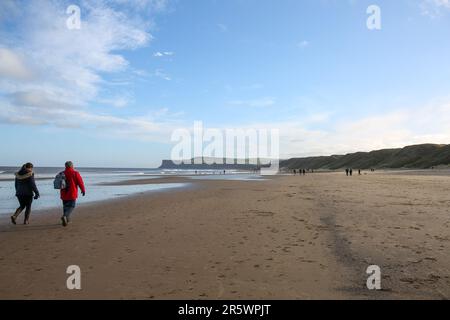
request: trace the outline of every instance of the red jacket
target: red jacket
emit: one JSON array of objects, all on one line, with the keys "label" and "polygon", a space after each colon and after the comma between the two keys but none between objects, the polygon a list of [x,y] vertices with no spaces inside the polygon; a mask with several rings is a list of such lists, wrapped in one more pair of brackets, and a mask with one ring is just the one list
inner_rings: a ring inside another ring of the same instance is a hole
[{"label": "red jacket", "polygon": [[81,189],[82,193],[85,193],[85,188],[83,180],[81,176],[78,171],[77,171],[72,168],[66,168],[64,172],[67,184],[67,186],[65,189],[61,190],[61,199],[67,201],[72,200],[76,200],[78,197],[78,187]]}]

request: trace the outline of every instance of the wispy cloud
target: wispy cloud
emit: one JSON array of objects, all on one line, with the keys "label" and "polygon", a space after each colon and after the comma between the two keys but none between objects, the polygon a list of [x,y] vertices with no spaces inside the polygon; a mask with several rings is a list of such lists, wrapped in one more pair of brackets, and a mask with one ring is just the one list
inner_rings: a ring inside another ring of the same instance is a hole
[{"label": "wispy cloud", "polygon": [[156,77],[160,78],[167,81],[171,81],[173,79],[162,69],[157,69],[157,71],[156,69],[152,75]]},{"label": "wispy cloud", "polygon": [[0,48],[0,77],[8,78],[16,80],[28,80],[32,78],[32,73],[30,69],[26,66],[22,58],[18,54],[13,51],[6,48]]},{"label": "wispy cloud", "polygon": [[125,93],[118,95],[114,95],[110,98],[100,99],[98,101],[99,103],[115,107],[116,108],[124,108],[128,106],[134,101],[130,94]]},{"label": "wispy cloud", "polygon": [[[97,104],[106,104],[115,107],[126,107],[132,100],[128,94],[102,95],[113,90],[106,88],[112,83],[105,78],[105,74],[134,74],[130,63],[120,52],[126,50],[135,50],[149,45],[152,39],[151,31],[153,15],[166,9],[168,3],[166,0],[118,0],[80,1],[82,25],[80,30],[69,30],[66,26],[67,15],[65,13],[67,2],[62,0],[46,1],[6,1],[0,1],[0,95],[4,95],[0,102],[0,122],[39,125],[50,125],[62,127],[85,126],[94,127],[101,126],[134,128],[128,132],[137,132],[141,135],[147,128],[149,134],[154,133],[154,129],[162,127],[154,119],[131,117],[122,117],[99,113],[90,105]],[[167,80],[171,79],[162,70],[158,70],[153,74]],[[162,52],[168,57],[172,52]],[[15,19],[8,20],[13,14]]]},{"label": "wispy cloud", "polygon": [[[450,140],[450,102],[442,101],[412,108],[398,108],[382,115],[371,115],[350,119],[335,119],[329,121],[330,114],[323,114],[311,115],[306,119],[300,120],[296,119],[278,122],[253,124],[253,126],[261,128],[276,128],[280,130],[280,149],[282,158],[339,154],[361,151],[368,151],[386,148],[395,148],[413,144],[430,143],[438,143],[447,144]],[[319,127],[315,126],[317,122],[325,121],[329,125]]]},{"label": "wispy cloud", "polygon": [[146,141],[169,142],[171,132],[176,128],[180,127],[182,113],[171,113],[168,108],[160,109],[142,116],[117,116],[105,113],[95,113],[85,109],[81,109],[74,105],[62,105],[61,102],[53,100],[44,100],[39,96],[18,95],[13,99],[20,100],[21,106],[19,113],[16,106],[11,101],[0,100],[0,122],[4,123],[34,126],[49,126],[66,129],[74,128],[83,129],[83,133],[92,130],[101,135],[123,139],[129,139]]},{"label": "wispy cloud", "polygon": [[162,52],[158,51],[153,54],[154,57],[162,57],[173,56],[174,54],[174,52],[168,51]]},{"label": "wispy cloud", "polygon": [[421,10],[422,14],[430,17],[435,18],[440,16],[444,13],[450,11],[450,0],[421,0],[420,5]]}]

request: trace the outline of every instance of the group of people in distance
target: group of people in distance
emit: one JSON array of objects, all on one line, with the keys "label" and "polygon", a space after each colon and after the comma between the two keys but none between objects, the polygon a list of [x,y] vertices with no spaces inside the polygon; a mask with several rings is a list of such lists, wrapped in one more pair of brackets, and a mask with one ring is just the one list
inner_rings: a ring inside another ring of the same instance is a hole
[{"label": "group of people in distance", "polygon": [[[352,176],[353,174],[353,170],[352,168],[348,168],[344,171],[346,171],[346,175],[348,176]],[[361,175],[362,173],[361,169],[358,170],[358,175]],[[375,169],[371,168],[370,170],[371,172],[375,172]]]},{"label": "group of people in distance", "polygon": [[[306,172],[309,172],[314,173],[314,169],[307,169],[309,170],[301,169],[294,169],[293,172],[294,175],[297,175],[297,173],[300,175],[306,175]],[[353,176],[353,169],[351,168],[345,168],[346,176]],[[358,170],[358,175],[361,175],[362,173],[361,169]],[[374,173],[375,169],[370,169],[372,173],[373,171]]]},{"label": "group of people in distance", "polygon": [[[30,224],[29,223],[31,212],[32,201],[39,199],[40,195],[39,191],[36,185],[34,174],[34,167],[32,163],[25,163],[15,175],[15,186],[16,196],[19,202],[19,206],[11,217],[11,222],[15,225],[20,214],[25,210],[24,225]],[[64,177],[65,183],[65,187],[60,189],[60,199],[62,200],[63,208],[63,214],[61,218],[62,225],[65,227],[69,224],[71,215],[76,205],[76,201],[78,197],[78,187],[84,197],[86,192],[83,180],[79,172],[75,170],[72,162],[68,160],[65,164]]]},{"label": "group of people in distance", "polygon": [[[297,169],[299,170],[294,169],[293,172],[295,176],[297,173],[297,171],[299,175],[306,175],[306,172],[308,172],[304,169]],[[309,170],[308,171],[309,173]],[[312,171],[313,173],[313,170]]]}]

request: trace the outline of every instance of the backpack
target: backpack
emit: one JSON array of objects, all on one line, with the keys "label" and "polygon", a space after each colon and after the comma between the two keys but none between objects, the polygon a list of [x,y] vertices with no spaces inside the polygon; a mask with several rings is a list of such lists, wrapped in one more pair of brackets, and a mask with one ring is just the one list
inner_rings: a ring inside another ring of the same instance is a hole
[{"label": "backpack", "polygon": [[61,172],[57,174],[54,180],[54,189],[63,190],[67,188],[67,183],[66,178],[64,172]]}]

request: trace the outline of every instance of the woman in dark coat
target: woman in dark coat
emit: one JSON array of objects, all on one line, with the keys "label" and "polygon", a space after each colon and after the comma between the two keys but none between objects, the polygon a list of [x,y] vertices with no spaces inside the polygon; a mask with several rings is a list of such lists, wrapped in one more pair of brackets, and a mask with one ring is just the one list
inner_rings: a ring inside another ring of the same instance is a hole
[{"label": "woman in dark coat", "polygon": [[33,164],[27,162],[15,175],[15,182],[16,196],[18,199],[20,205],[17,209],[15,213],[11,218],[12,223],[15,224],[18,217],[25,208],[25,213],[24,224],[29,224],[29,220],[31,212],[31,207],[33,199],[38,199],[40,195],[35,183],[35,180],[33,170]]}]

